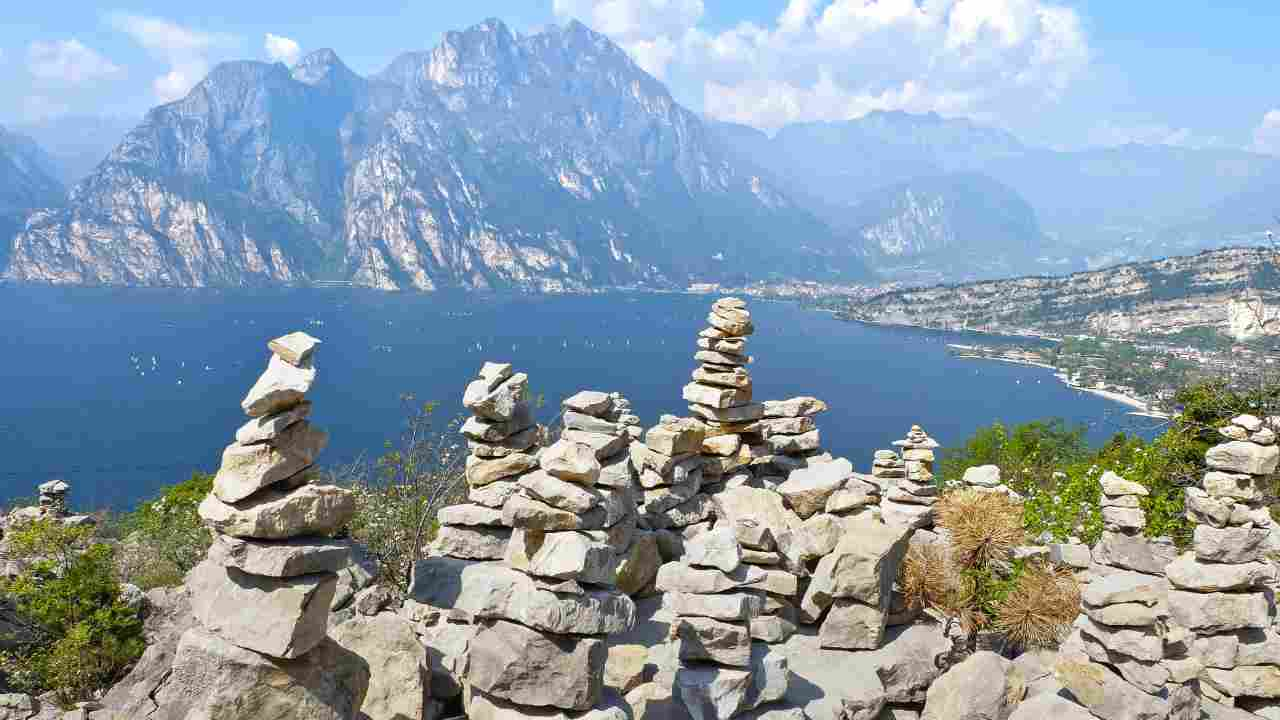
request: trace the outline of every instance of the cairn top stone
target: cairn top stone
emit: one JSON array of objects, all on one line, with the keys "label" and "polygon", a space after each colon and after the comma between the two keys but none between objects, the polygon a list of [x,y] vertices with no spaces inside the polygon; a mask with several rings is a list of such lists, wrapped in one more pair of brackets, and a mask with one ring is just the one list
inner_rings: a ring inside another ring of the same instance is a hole
[{"label": "cairn top stone", "polygon": [[713,306],[718,307],[722,307],[730,309],[745,309],[747,305],[745,301],[739,298],[733,297],[724,297],[717,300],[713,303]]},{"label": "cairn top stone", "polygon": [[63,480],[59,479],[55,479],[38,485],[38,491],[40,495],[64,495],[68,493],[70,489],[70,485]]},{"label": "cairn top stone", "polygon": [[998,487],[1001,483],[1001,474],[999,466],[995,465],[984,465],[980,466],[974,466],[966,469],[961,480],[966,484],[990,488]]},{"label": "cairn top stone", "polygon": [[614,400],[610,395],[599,391],[583,390],[562,401],[562,406],[591,416],[598,417],[607,413],[613,408]]},{"label": "cairn top stone", "polygon": [[1260,418],[1250,414],[1242,414],[1230,419],[1233,424],[1243,428],[1249,432],[1256,432],[1262,428],[1263,422]]},{"label": "cairn top stone", "polygon": [[1104,495],[1113,497],[1131,495],[1148,496],[1149,492],[1145,487],[1138,483],[1126,480],[1112,471],[1106,471],[1099,480]]},{"label": "cairn top stone", "polygon": [[311,358],[321,341],[302,331],[296,331],[268,341],[268,348],[275,356],[296,367],[308,367],[311,363]]},{"label": "cairn top stone", "polygon": [[513,375],[513,365],[510,363],[500,363],[489,361],[485,361],[477,375],[478,379],[486,381],[491,389],[495,386]]}]

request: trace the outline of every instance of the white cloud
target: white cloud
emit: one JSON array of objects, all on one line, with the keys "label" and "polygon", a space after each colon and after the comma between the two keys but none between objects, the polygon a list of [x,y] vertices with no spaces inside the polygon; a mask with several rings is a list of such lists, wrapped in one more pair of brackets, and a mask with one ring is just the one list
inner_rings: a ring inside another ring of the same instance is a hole
[{"label": "white cloud", "polygon": [[1076,11],[1041,0],[791,0],[767,28],[748,22],[714,33],[702,28],[702,0],[555,0],[554,9],[560,18],[575,17],[610,36],[632,54],[643,68],[660,77],[677,76],[695,83],[702,93],[703,109],[710,115],[771,130],[794,121],[848,119],[874,109],[929,111],[989,120],[1011,110],[1024,111],[1056,102],[1089,62],[1090,49]]},{"label": "white cloud", "polygon": [[121,68],[97,52],[75,39],[49,41],[33,41],[27,47],[27,69],[38,80],[73,86],[80,86],[120,72]]},{"label": "white cloud", "polygon": [[1280,155],[1280,109],[1272,109],[1266,113],[1253,134],[1253,149],[1259,152],[1276,155]]},{"label": "white cloud", "polygon": [[167,71],[153,80],[152,90],[161,102],[168,102],[181,98],[208,73],[210,65],[208,56],[211,51],[236,45],[234,38],[225,35],[194,30],[161,18],[118,13],[113,13],[109,18],[111,25],[132,38],[155,58],[168,66]]},{"label": "white cloud", "polygon": [[269,58],[274,62],[281,62],[291,66],[297,62],[301,54],[301,49],[296,40],[266,32],[264,43],[264,48]]}]

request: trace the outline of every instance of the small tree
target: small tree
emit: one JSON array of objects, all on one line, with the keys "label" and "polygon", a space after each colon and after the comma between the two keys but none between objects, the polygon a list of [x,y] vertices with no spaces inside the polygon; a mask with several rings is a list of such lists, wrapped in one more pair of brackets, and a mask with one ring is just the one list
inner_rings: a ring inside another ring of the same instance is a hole
[{"label": "small tree", "polygon": [[331,482],[349,487],[355,493],[357,510],[349,528],[351,536],[364,544],[379,566],[379,582],[403,593],[407,592],[414,563],[423,557],[423,548],[434,536],[437,529],[436,514],[443,507],[461,501],[466,495],[465,471],[466,447],[457,437],[461,419],[449,420],[442,429],[435,426],[436,403],[417,404],[412,395],[401,398],[409,414],[398,442],[387,441],[383,455],[371,464],[362,458],[331,472]]},{"label": "small tree", "polygon": [[211,533],[201,520],[197,512],[199,504],[212,489],[213,475],[196,472],[186,481],[163,489],[158,498],[141,503],[137,509],[121,518],[120,525],[126,537],[117,557],[121,578],[144,589],[181,584],[185,574],[203,559],[212,541]]}]

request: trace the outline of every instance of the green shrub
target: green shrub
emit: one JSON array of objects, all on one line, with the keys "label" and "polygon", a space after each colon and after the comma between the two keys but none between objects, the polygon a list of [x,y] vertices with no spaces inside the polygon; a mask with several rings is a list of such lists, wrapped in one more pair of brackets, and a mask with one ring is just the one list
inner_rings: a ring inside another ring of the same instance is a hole
[{"label": "green shrub", "polygon": [[959,481],[967,468],[980,465],[996,465],[1000,467],[1002,479],[1009,487],[1024,495],[1033,487],[1047,487],[1052,484],[1054,472],[1087,456],[1089,451],[1083,426],[1069,427],[1061,419],[1025,423],[1010,429],[998,422],[979,430],[960,448],[946,450],[940,463],[938,476],[942,482]]},{"label": "green shrub", "polygon": [[18,622],[25,632],[17,641],[17,649],[0,656],[0,668],[16,688],[34,694],[55,690],[61,700],[68,703],[92,697],[94,693],[116,682],[145,649],[141,621],[136,611],[122,602],[120,585],[115,577],[114,548],[101,543],[84,546],[89,539],[88,528],[68,527],[53,519],[42,519],[14,528],[7,537],[12,556],[29,563],[27,571],[0,586],[0,590],[14,602]]},{"label": "green shrub", "polygon": [[156,499],[141,503],[134,511],[122,517],[119,523],[124,540],[117,558],[121,578],[146,590],[155,587],[180,585],[187,572],[202,560],[212,541],[211,533],[198,516],[197,509],[200,503],[212,489],[213,475],[196,472],[184,482],[164,488]]},{"label": "green shrub", "polygon": [[414,562],[423,557],[422,547],[436,536],[436,514],[440,508],[463,501],[466,495],[464,464],[467,452],[457,433],[462,420],[456,419],[439,428],[434,425],[435,403],[413,406],[411,397],[405,397],[408,413],[405,428],[398,442],[387,441],[383,455],[371,463],[360,460],[332,471],[329,480],[352,490],[356,500],[356,512],[348,528],[350,535],[363,544],[378,566],[378,582],[402,593],[407,592]]}]

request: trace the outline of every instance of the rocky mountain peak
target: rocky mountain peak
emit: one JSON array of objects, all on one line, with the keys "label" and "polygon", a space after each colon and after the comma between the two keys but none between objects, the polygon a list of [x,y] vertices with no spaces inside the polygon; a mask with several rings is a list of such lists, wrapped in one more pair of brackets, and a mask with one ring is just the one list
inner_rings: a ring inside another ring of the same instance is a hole
[{"label": "rocky mountain peak", "polygon": [[291,76],[296,81],[310,86],[331,89],[347,89],[364,84],[365,80],[350,69],[332,49],[325,48],[310,53],[302,58],[291,70]]}]

